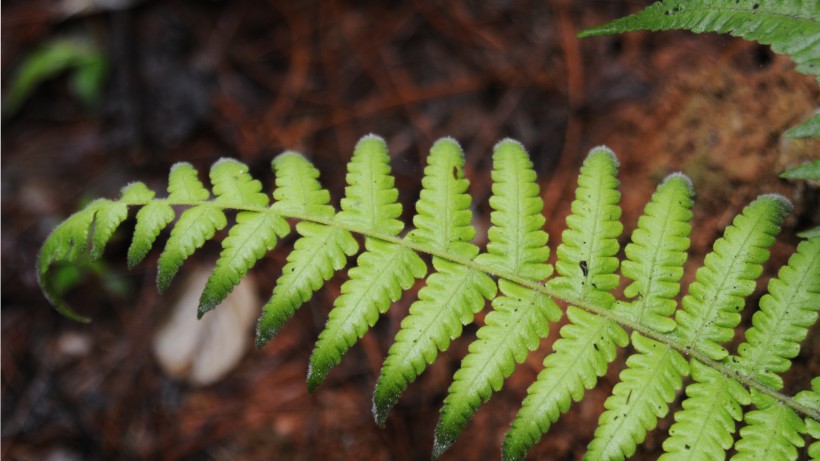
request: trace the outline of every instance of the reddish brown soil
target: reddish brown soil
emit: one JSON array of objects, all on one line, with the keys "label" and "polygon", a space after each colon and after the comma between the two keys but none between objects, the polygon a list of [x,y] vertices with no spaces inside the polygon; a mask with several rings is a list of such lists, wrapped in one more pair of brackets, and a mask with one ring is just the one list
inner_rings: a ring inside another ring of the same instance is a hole
[{"label": "reddish brown soil", "polygon": [[[193,388],[165,377],[151,355],[151,338],[170,298],[155,294],[155,255],[133,272],[125,271],[126,232],[114,239],[103,261],[116,280],[127,285],[130,295],[113,297],[93,278],[68,294],[72,305],[95,320],[86,326],[60,317],[39,293],[34,274],[35,254],[53,226],[90,198],[116,195],[122,184],[139,179],[162,191],[170,164],[189,160],[203,171],[220,156],[233,156],[249,164],[256,176],[271,185],[270,159],[285,148],[301,150],[314,161],[336,201],[345,187],[342,168],[359,136],[373,132],[387,138],[407,221],[417,196],[425,152],[436,138],[451,134],[464,146],[481,236],[486,225],[491,145],[505,136],[517,138],[528,147],[541,180],[552,247],[560,238],[580,163],[590,147],[606,143],[620,156],[625,228],[631,229],[653,189],[666,174],[680,170],[691,176],[697,192],[692,251],[686,281],[731,218],[759,193],[780,192],[796,203],[762,280],[767,280],[795,248],[795,232],[818,224],[818,191],[810,186],[778,180],[776,172],[817,155],[820,142],[782,139],[783,130],[810,116],[820,97],[815,80],[795,73],[791,62],[753,43],[723,36],[682,33],[636,33],[610,38],[576,40],[576,31],[636,11],[641,5],[625,2],[428,2],[421,0],[387,7],[383,2],[184,2],[137,1],[127,9],[65,17],[51,1],[7,2],[2,15],[2,71],[4,89],[27,52],[53,35],[81,34],[102,44],[112,66],[100,107],[86,108],[69,95],[65,76],[44,83],[17,114],[2,121],[2,459],[62,459],[367,459],[428,460],[441,400],[475,330],[473,326],[407,390],[382,431],[371,420],[371,393],[383,358],[414,295],[409,292],[348,354],[313,396],[304,385],[308,356],[344,277],[340,274],[310,301],[268,347],[250,353],[227,379],[205,388]],[[502,438],[553,339],[549,339],[506,381],[505,388],[484,405],[443,460],[499,458]],[[580,459],[623,361],[619,358],[595,390],[563,416],[530,454],[531,459]],[[810,336],[787,379],[788,392],[804,388],[819,369],[817,335]],[[251,271],[266,299],[287,253],[276,250]],[[636,459],[655,459],[672,419],[666,418],[639,449]],[[213,264],[219,246],[209,243],[185,265]]]}]

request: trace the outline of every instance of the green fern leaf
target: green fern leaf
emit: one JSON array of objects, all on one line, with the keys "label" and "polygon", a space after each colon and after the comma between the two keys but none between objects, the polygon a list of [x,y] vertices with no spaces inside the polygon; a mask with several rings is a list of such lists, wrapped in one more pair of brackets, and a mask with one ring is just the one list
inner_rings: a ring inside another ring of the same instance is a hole
[{"label": "green fern leaf", "polygon": [[374,395],[373,412],[377,423],[383,427],[388,414],[408,385],[434,361],[440,351],[446,350],[453,339],[461,336],[462,326],[472,322],[475,314],[484,306],[486,301],[495,298],[497,291],[495,282],[485,274],[453,263],[449,261],[434,257],[432,262],[436,272],[429,276],[424,287],[419,291],[418,300],[411,306],[409,315],[404,319],[379,376]]},{"label": "green fern leaf", "polygon": [[625,297],[636,298],[633,302],[620,304],[618,311],[655,331],[668,332],[675,328],[675,321],[670,318],[677,306],[675,299],[680,290],[679,282],[683,274],[683,266],[687,258],[691,228],[689,223],[692,218],[693,192],[691,183],[685,175],[672,174],[663,181],[644,210],[644,214],[639,219],[637,228],[632,234],[632,242],[624,248],[627,259],[622,263],[622,273],[632,281],[624,290]]},{"label": "green fern leaf", "polygon": [[[436,272],[430,275],[405,319],[389,351],[374,392],[373,411],[377,423],[383,427],[387,415],[405,389],[437,356],[439,351],[445,351],[453,340],[462,334],[462,326],[472,322],[475,313],[482,309],[487,299],[494,299],[497,289],[492,279],[485,274],[434,256],[432,261]],[[469,259],[478,255],[478,247],[469,242],[475,235],[470,208],[471,198],[466,192],[469,183],[463,176],[464,159],[461,149],[453,139],[445,138],[436,142],[431,149],[414,220],[416,227],[409,235],[410,240]]]},{"label": "green fern leaf", "polygon": [[390,174],[389,157],[386,144],[382,138],[374,135],[369,135],[362,138],[355,147],[353,156],[348,165],[346,195],[341,201],[342,211],[335,217],[338,222],[388,235],[395,236],[403,229],[404,225],[398,218],[401,214],[401,205],[397,203],[398,193],[394,186],[394,179]]},{"label": "green fern leaf", "polygon": [[742,461],[767,460],[796,460],[798,456],[797,447],[802,447],[806,444],[801,434],[806,432],[805,425],[792,409],[757,391],[752,391],[752,402],[757,409],[746,413],[745,418],[747,425],[740,430],[741,439],[735,444],[736,453],[732,460]]},{"label": "green fern leaf", "polygon": [[[623,275],[634,281],[623,291],[628,298],[637,298],[630,302],[615,303],[615,311],[656,331],[668,332],[675,328],[675,321],[668,317],[673,314],[677,305],[674,297],[678,294],[689,242],[693,190],[690,180],[682,174],[672,174],[663,181],[646,206],[630,243],[625,250],[627,258],[622,265]],[[620,376],[621,380],[605,403],[606,410],[599,419],[599,426],[588,450],[587,459],[622,459],[633,455],[637,445],[645,440],[646,432],[657,426],[657,419],[666,415],[669,404],[682,384],[682,376],[689,374],[687,362],[676,350],[634,332],[632,338],[637,352],[630,356]]]},{"label": "green fern leaf", "polygon": [[[811,382],[812,389],[803,391],[795,396],[796,401],[810,408],[820,409],[820,377],[814,377]],[[809,447],[808,452],[809,456],[812,460],[816,460],[820,459],[820,421],[810,418],[806,418],[805,424],[808,434],[812,437],[813,441]]]},{"label": "green fern leaf", "polygon": [[[427,266],[414,251],[405,247],[368,236],[365,240],[366,251],[357,258],[357,266],[348,272],[350,279],[341,286],[341,295],[335,301],[325,328],[321,333],[311,356],[308,377],[308,389],[312,392],[324,379],[331,368],[340,362],[343,354],[376,323],[379,313],[384,313],[403,293],[413,285],[415,278],[422,278],[426,274]],[[403,229],[403,223],[396,219],[401,213],[401,205],[396,202],[398,195],[390,169],[386,144],[381,138],[371,135],[360,140],[348,165],[346,196],[341,202],[342,211],[336,215],[337,221],[394,236]]]},{"label": "green fern leaf", "polygon": [[367,251],[358,258],[356,267],[349,271],[350,279],[342,285],[341,294],[335,301],[326,326],[320,335],[310,359],[310,365],[308,373],[308,389],[312,392],[324,379],[331,368],[340,362],[343,354],[376,323],[379,314],[383,313],[401,296],[402,292],[412,286],[415,278],[422,278],[426,273],[426,265],[414,251],[401,246],[372,238],[366,238],[365,245]]},{"label": "green fern leaf", "polygon": [[572,401],[579,401],[583,398],[585,390],[593,388],[597,382],[597,377],[606,373],[607,366],[618,355],[616,346],[625,347],[628,343],[628,337],[625,331],[615,323],[571,306],[567,310],[568,324],[561,328],[561,337],[553,346],[553,353],[544,358],[544,368],[530,387],[520,409],[504,439],[502,453],[504,460],[522,460],[527,452],[560,416],[568,410]]},{"label": "green fern leaf", "polygon": [[[38,283],[49,301],[62,314],[77,321],[86,322],[91,321],[86,317],[82,316],[72,310],[59,296],[49,276],[48,272],[51,266],[59,262],[76,262],[86,258],[93,261],[100,257],[105,245],[119,225],[127,215],[127,207],[121,203],[105,199],[98,199],[91,203],[84,209],[72,215],[62,223],[52,232],[44,243],[39,255],[37,265]],[[91,248],[87,247],[90,239]]]},{"label": "green fern leaf", "polygon": [[[618,181],[616,176],[618,163],[611,150],[599,147],[592,150],[585,160],[580,173],[571,215],[567,217],[567,227],[557,251],[558,260],[556,266],[559,276],[550,280],[547,285],[563,294],[569,299],[592,302],[609,308],[615,299],[608,291],[618,285],[618,260],[615,256],[620,248],[617,239],[621,232]],[[581,400],[585,389],[592,388],[616,355],[615,343],[623,348],[629,341],[625,331],[612,321],[592,315],[571,306],[567,311],[570,322],[560,330],[561,338],[553,345],[553,353],[544,359],[545,368],[530,387],[521,408],[505,438],[502,451],[505,460],[522,459],[530,448],[560,415],[568,410],[571,400]]]},{"label": "green fern leaf", "polygon": [[799,243],[796,253],[791,256],[787,265],[781,268],[777,278],[770,280],[768,292],[760,301],[760,310],[755,313],[752,319],[752,327],[745,332],[746,341],[739,346],[737,364],[744,373],[777,390],[783,388],[783,381],[779,375],[790,368],[792,359],[797,356],[801,344],[808,332],[808,328],[816,322],[820,308],[820,239],[813,239]]},{"label": "green fern leaf", "polygon": [[549,331],[549,322],[559,321],[562,312],[553,301],[539,293],[502,279],[498,284],[503,295],[493,300],[493,310],[485,317],[485,325],[476,332],[478,339],[470,344],[468,355],[463,359],[461,367],[456,373],[441,411],[441,416],[435,430],[433,458],[437,458],[453,444],[479,406],[490,398],[491,394],[500,390],[505,379],[513,372],[515,364],[523,362],[529,351],[535,350]]},{"label": "green fern leaf", "polygon": [[549,236],[541,230],[546,220],[541,214],[543,202],[539,195],[539,190],[529,157],[521,144],[511,139],[506,139],[495,145],[493,154],[492,187],[493,194],[490,199],[492,227],[488,231],[489,241],[486,252],[475,258],[478,263],[535,281],[541,281],[552,274],[552,267],[545,263],[549,255],[549,249],[546,245]]},{"label": "green fern leaf", "polygon": [[684,29],[696,32],[712,32],[727,33],[772,46],[776,53],[790,55],[797,64],[797,71],[811,75],[820,75],[820,4],[813,0],[788,0],[777,2],[769,2],[757,0],[665,0],[649,6],[636,14],[581,32],[578,37],[608,35],[639,30],[659,30]]},{"label": "green fern leaf", "polygon": [[[561,311],[554,302],[541,294],[505,280],[499,280],[502,295],[493,301],[493,311],[486,316],[485,325],[476,332],[478,339],[470,345],[469,350],[449,389],[435,433],[433,457],[437,457],[450,447],[480,405],[489,399],[492,392],[500,390],[504,381],[512,372],[516,363],[522,363],[529,351],[534,350],[549,331],[548,320],[554,322],[561,318]],[[517,141],[505,140],[495,145],[493,157],[493,194],[490,200],[492,226],[488,232],[489,240],[487,251],[476,258],[477,262],[501,268],[507,272],[539,282],[551,274],[553,268],[546,263],[549,254],[547,234],[542,230],[545,220],[541,214],[543,206],[532,165],[524,148]]]},{"label": "green fern leaf", "polygon": [[[356,254],[360,247],[348,230],[310,222],[301,222],[296,225],[296,230],[302,237],[296,241],[281,275],[277,281],[271,298],[265,305],[257,327],[257,346],[261,348],[274,336],[301,305],[312,297],[313,293],[332,277],[333,273],[346,265],[348,256]],[[275,202],[272,207],[276,212],[331,218],[335,210],[329,205],[330,195],[318,182],[319,171],[302,156],[293,152],[286,152],[276,157],[273,162],[277,187],[274,193]]]},{"label": "green fern leaf", "polygon": [[762,264],[768,259],[771,246],[783,220],[792,207],[784,197],[776,195],[763,195],[747,206],[726,230],[723,237],[716,241],[712,252],[707,255],[703,266],[696,272],[696,279],[689,288],[689,292],[682,300],[683,309],[676,312],[678,328],[676,332],[683,341],[691,347],[696,347],[713,360],[723,360],[729,353],[720,345],[731,339],[740,320],[740,312],[744,306],[744,299],[755,290],[755,280],[762,274]]},{"label": "green fern leaf", "polygon": [[569,299],[581,299],[603,306],[610,306],[615,298],[608,292],[617,286],[619,279],[615,273],[619,263],[616,255],[620,247],[617,240],[623,229],[620,219],[621,211],[618,205],[620,198],[616,174],[618,163],[612,151],[602,146],[591,150],[582,167],[574,200],[571,206],[571,215],[567,217],[567,228],[562,235],[562,241],[557,250],[556,268],[560,276],[549,281],[548,286],[559,291]]},{"label": "green fern leaf", "polygon": [[439,140],[432,146],[422,182],[422,189],[416,207],[417,214],[413,218],[415,229],[409,233],[408,238],[412,241],[429,245],[437,250],[470,259],[478,254],[478,247],[469,242],[475,237],[476,231],[472,225],[471,198],[467,191],[470,182],[463,176],[464,159],[462,150],[456,141],[451,138],[444,138]]},{"label": "green fern leaf", "polygon": [[[227,225],[227,220],[221,208],[211,203],[206,203],[189,208],[182,213],[174,227],[164,249],[159,258],[157,280],[158,291],[162,292],[168,287],[184,261],[207,241],[214,237],[216,232]],[[169,179],[169,200],[173,202],[200,202],[209,199],[210,194],[197,177],[197,173],[193,166],[187,163],[178,163],[172,167]]]},{"label": "green fern leaf", "polygon": [[632,337],[632,344],[638,352],[627,358],[627,368],[619,374],[621,380],[614,388],[612,394],[604,404],[606,410],[599,419],[599,425],[595,432],[595,437],[588,448],[586,459],[622,459],[634,455],[637,445],[645,440],[646,432],[656,427],[658,418],[664,417],[669,410],[668,405],[676,398],[676,392],[682,387],[682,377],[689,374],[688,362],[676,351],[668,346],[633,332]]},{"label": "green fern leaf", "polygon": [[[780,174],[780,178],[791,179],[800,179],[820,182],[820,160],[816,160],[807,162],[793,168],[788,169]],[[816,117],[820,118],[820,114]]]},{"label": "green fern leaf", "polygon": [[665,461],[677,460],[724,459],[726,450],[732,446],[734,441],[732,435],[735,429],[735,421],[740,421],[743,413],[740,406],[752,403],[749,392],[736,381],[725,376],[694,358],[690,364],[691,375],[696,382],[687,386],[686,391],[687,398],[683,402],[683,409],[675,414],[675,422],[669,431],[670,437],[664,441],[663,446],[666,453],[659,459]]},{"label": "green fern leaf", "polygon": [[[291,228],[281,216],[255,212],[244,211],[237,214],[236,223],[222,243],[223,249],[201,295],[198,316],[200,317],[222,302],[259,259],[274,248],[278,239],[287,235]],[[260,192],[263,185],[248,174],[247,166],[237,161],[224,159],[214,164],[211,170],[211,177],[217,197],[215,203],[229,203],[263,207],[268,204],[268,197]]]},{"label": "green fern leaf", "polygon": [[174,219],[175,215],[173,208],[165,203],[151,201],[156,194],[140,182],[131,185],[124,191],[121,200],[127,203],[145,204],[136,215],[137,220],[132,241],[127,254],[128,268],[132,269],[143,260],[150,250],[160,232]]}]

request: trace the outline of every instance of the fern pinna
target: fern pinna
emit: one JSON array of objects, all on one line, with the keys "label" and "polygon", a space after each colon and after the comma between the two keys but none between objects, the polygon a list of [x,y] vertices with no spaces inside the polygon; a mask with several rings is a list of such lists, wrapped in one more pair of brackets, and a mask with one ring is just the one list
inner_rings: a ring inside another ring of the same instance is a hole
[{"label": "fern pinna", "polygon": [[[317,180],[319,173],[302,155],[288,151],[273,160],[276,185],[272,201],[244,164],[222,159],[210,169],[213,198],[192,166],[182,162],[171,169],[167,198],[158,198],[141,182],[128,185],[117,200],[98,199],[62,223],[47,239],[39,256],[38,279],[48,299],[64,314],[83,321],[57,294],[48,271],[53,265],[98,258],[131,207],[139,209],[127,263],[132,267],[144,258],[164,228],[175,223],[159,260],[158,287],[164,290],[189,256],[228,224],[226,210],[237,213],[200,301],[200,316],[220,303],[254,264],[295,228],[299,236],[258,322],[257,342],[260,347],[273,338],[295,311],[338,270],[351,266],[310,359],[307,387],[313,392],[342,357],[419,278],[425,281],[404,320],[379,374],[372,405],[376,422],[382,426],[403,392],[490,302],[491,306],[451,383],[435,430],[434,457],[451,447],[478,407],[490,397],[566,312],[567,319],[501,446],[504,459],[522,459],[552,424],[592,387],[619,353],[626,354],[626,365],[606,402],[587,459],[625,459],[675,406],[674,421],[664,445],[664,459],[720,459],[731,449],[737,459],[795,459],[809,435],[809,455],[816,460],[820,454],[820,377],[795,397],[783,396],[781,374],[787,370],[820,311],[820,237],[803,241],[770,285],[735,354],[727,349],[781,225],[791,205],[779,195],[763,195],[746,207],[716,243],[678,304],[690,235],[694,193],[690,181],[678,172],[667,177],[652,195],[619,261],[620,214],[616,156],[606,147],[593,148],[584,162],[554,268],[550,264],[540,190],[528,155],[518,142],[504,139],[493,152],[491,223],[485,252],[471,242],[475,237],[462,149],[450,137],[435,142],[428,157],[412,230],[405,233],[385,141],[370,134],[358,143],[348,167],[347,186],[339,213],[330,204],[330,196]],[[614,295],[620,283],[619,269],[626,281],[622,300]]]}]

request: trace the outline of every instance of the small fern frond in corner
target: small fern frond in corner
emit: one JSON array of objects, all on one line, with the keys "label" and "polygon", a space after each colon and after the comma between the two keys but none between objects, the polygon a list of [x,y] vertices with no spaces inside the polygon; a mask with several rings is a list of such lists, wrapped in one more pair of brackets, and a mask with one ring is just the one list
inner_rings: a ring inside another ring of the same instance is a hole
[{"label": "small fern frond in corner", "polygon": [[[620,248],[617,239],[621,232],[617,171],[618,163],[612,152],[606,148],[596,148],[590,152],[581,169],[575,196],[562,241],[557,250],[558,260],[556,266],[559,276],[549,281],[548,285],[569,299],[593,302],[606,308],[610,308],[614,299],[609,291],[618,285],[618,260],[615,256]],[[628,342],[628,335],[619,325],[603,317],[595,316],[571,305],[567,310],[569,323],[560,329],[561,338],[553,344],[553,352],[544,359],[544,368],[530,387],[521,408],[505,438],[502,450],[504,459],[522,459],[528,450],[560,415],[568,410],[571,402],[581,400],[586,389],[594,388],[598,377],[605,373],[608,365],[616,356],[616,346],[624,347]]]},{"label": "small fern frond in corner", "polygon": [[[486,274],[434,256],[432,262],[435,272],[428,277],[425,286],[418,292],[418,300],[411,305],[409,314],[402,322],[379,376],[373,398],[373,412],[377,423],[382,427],[390,410],[410,383],[437,357],[439,351],[445,351],[453,340],[462,334],[462,326],[472,322],[475,314],[483,308],[487,300],[495,298],[497,291],[495,282]],[[471,198],[467,193],[468,181],[463,175],[464,158],[461,149],[454,140],[446,138],[436,142],[431,149],[414,220],[416,227],[407,238],[472,260],[479,252],[478,247],[469,242],[475,235],[470,208]]]},{"label": "small fern frond in corner", "polygon": [[[413,284],[415,279],[425,277],[427,266],[415,252],[404,246],[366,236],[365,243],[366,251],[357,258],[357,266],[348,271],[349,280],[342,285],[341,294],[335,301],[326,325],[320,335],[310,359],[308,374],[308,388],[311,392],[323,381],[330,369],[341,361],[342,355],[376,323],[379,314],[383,313]],[[401,205],[397,203],[398,193],[394,186],[394,179],[390,174],[389,157],[384,139],[369,135],[358,142],[348,168],[346,196],[341,202],[342,211],[335,216],[339,222],[394,236],[403,230],[404,224],[397,219],[401,213]]]},{"label": "small fern frond in corner", "polygon": [[[549,323],[559,320],[562,312],[553,301],[540,293],[506,280],[499,280],[501,295],[493,300],[493,309],[485,318],[485,325],[477,331],[477,340],[472,343],[448,391],[435,432],[433,458],[438,457],[453,444],[479,406],[490,398],[492,392],[500,390],[504,381],[512,372],[516,363],[521,363],[529,352],[537,348],[541,339],[549,333]],[[538,283],[551,274],[553,268],[546,263],[549,254],[547,233],[542,230],[545,220],[541,213],[543,206],[532,165],[523,146],[513,140],[504,140],[495,146],[493,156],[493,194],[490,200],[492,226],[488,232],[489,240],[487,253],[477,256],[476,261],[483,264],[489,264]]]},{"label": "small fern frond in corner", "polygon": [[639,30],[663,30],[684,29],[696,32],[713,32],[726,33],[771,46],[776,53],[790,55],[797,64],[797,71],[811,75],[820,75],[820,5],[814,0],[787,0],[776,2],[753,0],[663,0],[649,6],[636,14],[585,30],[578,34],[581,38],[622,33]]}]

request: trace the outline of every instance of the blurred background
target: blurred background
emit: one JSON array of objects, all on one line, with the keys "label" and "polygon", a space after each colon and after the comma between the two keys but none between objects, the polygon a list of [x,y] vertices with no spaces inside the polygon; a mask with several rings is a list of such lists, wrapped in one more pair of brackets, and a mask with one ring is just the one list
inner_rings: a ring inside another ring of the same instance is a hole
[{"label": "blurred background", "polygon": [[[122,186],[138,179],[163,194],[170,165],[181,160],[193,163],[206,181],[208,166],[223,155],[240,159],[271,190],[270,160],[284,149],[298,149],[314,162],[337,204],[344,187],[343,168],[360,136],[375,132],[387,140],[408,224],[428,149],[439,136],[455,136],[464,148],[481,244],[487,224],[492,144],[505,137],[517,138],[528,148],[540,179],[553,251],[564,225],[579,165],[589,148],[606,143],[620,158],[625,228],[631,230],[657,182],[674,170],[691,176],[697,193],[691,259],[684,283],[734,215],[758,194],[778,191],[796,203],[751,305],[797,243],[795,232],[818,224],[820,203],[816,186],[777,179],[778,172],[817,156],[819,141],[782,139],[782,131],[809,117],[820,100],[816,81],[793,71],[793,64],[762,46],[725,36],[666,32],[578,40],[577,31],[635,12],[649,2],[604,0],[343,2],[337,1],[29,0],[2,3],[2,460],[154,459],[173,460],[341,459],[428,460],[439,407],[476,327],[466,326],[464,334],[407,391],[381,431],[370,416],[372,390],[385,354],[416,292],[407,292],[310,396],[304,383],[309,354],[345,275],[338,274],[300,310],[280,335],[261,351],[250,347],[254,320],[285,263],[286,251],[273,251],[252,270],[241,296],[229,309],[250,308],[249,321],[219,320],[178,324],[168,320],[197,283],[196,274],[213,267],[220,245],[211,241],[185,263],[174,292],[159,296],[154,287],[156,251],[133,272],[124,267],[133,220],[118,232],[100,263],[61,269],[58,283],[73,307],[94,321],[83,325],[58,316],[38,291],[34,268],[37,250],[54,226],[93,197],[115,197]],[[554,333],[507,380],[505,388],[480,409],[460,439],[441,459],[499,459],[502,438],[554,338]],[[531,459],[580,459],[622,362],[619,358],[597,388],[560,420],[530,453]],[[811,334],[788,377],[786,392],[806,388],[819,367],[817,334]],[[639,449],[636,459],[656,459],[671,420],[667,417]],[[197,347],[182,357],[164,357],[159,338],[192,337]],[[207,364],[218,364],[217,370],[199,372]]]}]

